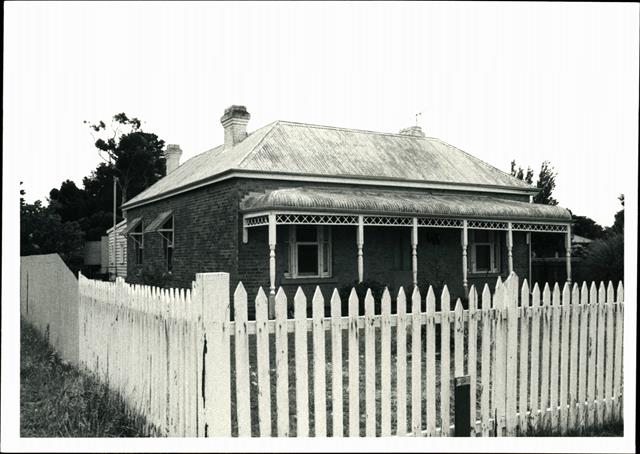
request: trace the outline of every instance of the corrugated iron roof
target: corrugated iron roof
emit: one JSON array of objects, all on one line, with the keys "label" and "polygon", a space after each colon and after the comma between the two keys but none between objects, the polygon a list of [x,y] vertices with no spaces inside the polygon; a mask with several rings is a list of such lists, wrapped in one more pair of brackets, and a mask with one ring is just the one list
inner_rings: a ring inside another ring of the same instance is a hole
[{"label": "corrugated iron roof", "polygon": [[314,125],[281,121],[277,121],[253,132],[244,140],[229,150],[220,146],[191,158],[168,175],[126,203],[124,208],[205,182],[229,171],[244,171],[329,177],[348,177],[441,183],[507,187],[526,190],[532,188],[528,184],[449,144],[438,139]]},{"label": "corrugated iron roof", "polygon": [[267,210],[300,211],[314,211],[318,212],[424,216],[458,217],[482,219],[556,221],[566,222],[572,220],[569,211],[562,207],[516,201],[493,196],[456,194],[437,194],[426,192],[404,191],[359,190],[342,191],[319,188],[301,187],[281,189],[247,195],[241,202],[240,207],[243,212],[251,212]]},{"label": "corrugated iron roof", "polygon": [[144,233],[155,232],[162,228],[162,227],[172,214],[174,210],[168,210],[170,211],[161,212],[147,227],[144,231]]}]

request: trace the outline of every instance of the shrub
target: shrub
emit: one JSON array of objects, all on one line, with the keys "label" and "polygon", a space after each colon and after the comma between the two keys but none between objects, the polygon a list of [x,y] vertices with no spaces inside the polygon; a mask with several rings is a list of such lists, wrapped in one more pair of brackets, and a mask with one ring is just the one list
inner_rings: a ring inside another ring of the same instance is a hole
[{"label": "shrub", "polygon": [[583,261],[581,265],[581,273],[584,280],[591,281],[612,281],[616,283],[624,278],[624,239],[623,234],[614,234],[604,239],[597,240],[590,244],[586,250]]}]

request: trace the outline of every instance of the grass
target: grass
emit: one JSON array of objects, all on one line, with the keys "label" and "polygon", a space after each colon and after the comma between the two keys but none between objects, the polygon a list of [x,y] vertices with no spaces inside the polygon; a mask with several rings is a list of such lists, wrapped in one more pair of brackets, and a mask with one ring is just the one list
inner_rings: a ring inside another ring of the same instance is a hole
[{"label": "grass", "polygon": [[61,360],[37,331],[27,322],[21,321],[20,417],[20,429],[21,437],[141,437],[147,434],[145,419],[131,415],[121,398],[90,376]]},{"label": "grass", "polygon": [[527,436],[536,437],[560,437],[558,436],[574,437],[578,436],[583,437],[619,437],[624,435],[624,424],[620,421],[615,423],[607,424],[601,427],[587,429],[582,431],[576,429],[570,430],[564,435],[561,434],[557,431],[549,430],[547,429],[527,434]]}]

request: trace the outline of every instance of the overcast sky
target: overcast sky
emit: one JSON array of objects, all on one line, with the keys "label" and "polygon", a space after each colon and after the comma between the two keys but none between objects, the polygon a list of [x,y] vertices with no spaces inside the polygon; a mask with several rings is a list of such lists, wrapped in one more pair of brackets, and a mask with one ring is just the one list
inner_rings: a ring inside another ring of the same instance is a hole
[{"label": "overcast sky", "polygon": [[278,119],[395,133],[415,122],[415,113],[422,112],[419,122],[426,134],[450,143],[508,172],[511,159],[538,172],[542,160],[550,160],[558,173],[555,195],[561,205],[609,226],[620,207],[616,196],[637,185],[638,63],[638,4],[570,4],[358,3],[120,3],[12,3],[5,3],[4,132],[5,175],[23,181],[28,200],[43,199],[66,178],[80,182],[100,162],[84,120],[108,120],[114,113],[125,112],[144,121],[144,128],[183,148],[183,160],[223,142],[223,131],[218,119],[230,104],[245,104],[251,114],[250,131]]}]

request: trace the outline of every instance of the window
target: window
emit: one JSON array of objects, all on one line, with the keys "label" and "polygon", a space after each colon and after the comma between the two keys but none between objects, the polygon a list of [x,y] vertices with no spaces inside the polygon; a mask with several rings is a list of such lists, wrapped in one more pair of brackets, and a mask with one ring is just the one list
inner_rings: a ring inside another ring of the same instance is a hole
[{"label": "window", "polygon": [[172,271],[172,260],[174,248],[174,218],[172,215],[162,226],[158,231],[162,237],[162,240],[165,264],[167,271]]},{"label": "window", "polygon": [[471,269],[472,273],[496,273],[500,272],[500,244],[498,232],[483,230],[470,230],[471,262]]},{"label": "window", "polygon": [[330,277],[332,272],[331,230],[329,226],[298,225],[300,226],[290,226],[288,238],[285,242],[288,256],[288,263],[285,272],[285,276],[294,278],[305,277]]},{"label": "window", "polygon": [[130,234],[133,240],[134,252],[134,263],[137,265],[141,265],[143,262],[144,238],[143,229],[143,222],[138,222],[138,223]]}]

